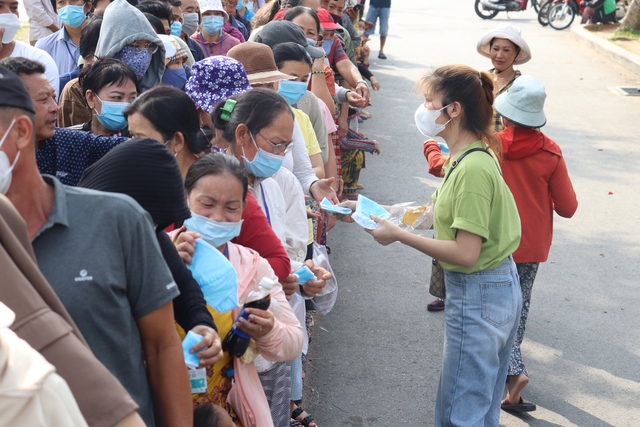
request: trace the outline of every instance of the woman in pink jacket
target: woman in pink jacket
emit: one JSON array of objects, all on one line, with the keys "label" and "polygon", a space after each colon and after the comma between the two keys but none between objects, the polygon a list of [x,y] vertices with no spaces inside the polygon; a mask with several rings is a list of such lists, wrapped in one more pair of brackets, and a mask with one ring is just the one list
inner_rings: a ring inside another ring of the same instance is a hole
[{"label": "woman in pink jacket", "polygon": [[[209,402],[226,408],[238,426],[247,427],[274,427],[269,406],[253,362],[253,357],[258,354],[273,362],[293,360],[301,352],[303,341],[302,328],[286,299],[284,292],[268,262],[252,250],[229,242],[240,232],[242,213],[246,205],[248,182],[244,169],[236,158],[220,153],[211,153],[198,159],[190,168],[185,181],[188,203],[194,217],[200,225],[190,228],[191,220],[185,222],[192,237],[201,238],[224,254],[236,272],[237,281],[229,281],[225,287],[231,297],[237,295],[238,304],[243,305],[249,293],[258,288],[260,282],[265,276],[276,282],[271,291],[271,304],[268,310],[253,308],[244,310],[249,314],[248,320],[241,319],[238,323],[239,329],[251,336],[251,346],[242,358],[231,357],[226,351],[222,360],[207,370],[208,392],[193,396],[196,404]],[[240,311],[237,307],[223,312],[210,308],[221,337],[225,337]],[[185,250],[184,240],[180,234],[177,241],[179,249]],[[193,253],[193,247],[188,252]]]}]

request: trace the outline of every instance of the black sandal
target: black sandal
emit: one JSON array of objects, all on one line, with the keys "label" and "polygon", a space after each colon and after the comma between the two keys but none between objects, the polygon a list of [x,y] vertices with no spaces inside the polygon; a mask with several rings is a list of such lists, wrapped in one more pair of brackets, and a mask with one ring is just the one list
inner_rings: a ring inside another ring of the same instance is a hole
[{"label": "black sandal", "polygon": [[[297,425],[302,425],[305,427],[309,427],[309,426],[312,422],[315,423],[315,421],[309,414],[300,421],[296,419],[305,412],[306,412],[301,406],[297,406],[297,408],[292,412],[291,417],[299,424],[294,424]],[[290,426],[294,426],[293,421]],[[317,427],[317,422],[316,425]]]}]

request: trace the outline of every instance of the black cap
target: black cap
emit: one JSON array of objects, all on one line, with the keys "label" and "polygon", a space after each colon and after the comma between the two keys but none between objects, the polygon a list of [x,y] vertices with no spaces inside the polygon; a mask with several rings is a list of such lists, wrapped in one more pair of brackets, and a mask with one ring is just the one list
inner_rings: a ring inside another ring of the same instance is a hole
[{"label": "black cap", "polygon": [[0,67],[0,106],[3,106],[19,108],[32,113],[35,114],[35,109],[28,91],[18,76],[11,71],[3,67]]},{"label": "black cap", "polygon": [[276,21],[272,21],[262,27],[258,36],[261,40],[261,42],[272,48],[278,44],[288,42],[293,42],[304,47],[308,54],[313,58],[322,58],[325,54],[323,50],[309,45],[308,41],[302,29],[289,21],[280,20]]}]

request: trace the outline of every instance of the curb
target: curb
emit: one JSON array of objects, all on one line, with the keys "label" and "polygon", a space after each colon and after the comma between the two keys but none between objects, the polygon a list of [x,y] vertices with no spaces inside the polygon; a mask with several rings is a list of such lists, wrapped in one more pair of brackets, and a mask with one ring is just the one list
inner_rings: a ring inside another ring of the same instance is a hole
[{"label": "curb", "polygon": [[598,36],[592,34],[581,25],[575,25],[571,27],[571,31],[574,38],[594,50],[598,53],[614,61],[629,71],[640,77],[640,56],[626,50]]}]

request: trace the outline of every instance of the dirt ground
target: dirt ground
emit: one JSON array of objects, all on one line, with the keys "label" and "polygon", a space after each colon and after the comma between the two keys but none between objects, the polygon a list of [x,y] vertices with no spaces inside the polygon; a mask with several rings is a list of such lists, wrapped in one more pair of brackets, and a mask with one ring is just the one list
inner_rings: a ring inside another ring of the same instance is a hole
[{"label": "dirt ground", "polygon": [[625,49],[640,56],[640,39],[636,39],[625,37],[615,37],[614,32],[618,30],[620,24],[605,24],[601,25],[588,25],[584,27],[593,34],[608,40]]}]

